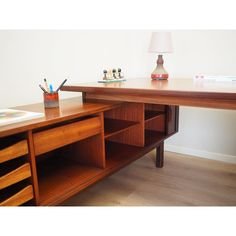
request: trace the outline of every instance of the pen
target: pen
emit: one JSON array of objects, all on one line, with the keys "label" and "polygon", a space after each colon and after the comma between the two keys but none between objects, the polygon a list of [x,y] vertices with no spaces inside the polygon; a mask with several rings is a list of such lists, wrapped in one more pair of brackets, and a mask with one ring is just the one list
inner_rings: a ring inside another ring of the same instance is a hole
[{"label": "pen", "polygon": [[39,85],[39,87],[45,92],[43,93],[48,93],[44,88],[43,86]]},{"label": "pen", "polygon": [[44,78],[45,87],[47,92],[49,92],[49,89],[46,78]]},{"label": "pen", "polygon": [[50,93],[53,93],[53,87],[50,83]]},{"label": "pen", "polygon": [[62,83],[57,89],[56,92],[58,92],[65,83],[67,80],[66,78]]}]

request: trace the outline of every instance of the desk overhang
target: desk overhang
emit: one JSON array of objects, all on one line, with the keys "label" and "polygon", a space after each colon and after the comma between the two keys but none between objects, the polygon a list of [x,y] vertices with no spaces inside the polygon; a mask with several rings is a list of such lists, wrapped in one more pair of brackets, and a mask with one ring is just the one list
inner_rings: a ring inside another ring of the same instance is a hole
[{"label": "desk overhang", "polygon": [[130,79],[124,82],[108,83],[96,83],[98,82],[71,85],[67,85],[62,88],[63,91],[81,92],[86,93],[86,98],[111,100],[115,101],[138,102],[145,102],[157,104],[163,104],[185,106],[226,109],[236,109],[236,82],[227,82],[197,81],[190,79],[171,79],[167,81],[162,81],[146,79]]}]

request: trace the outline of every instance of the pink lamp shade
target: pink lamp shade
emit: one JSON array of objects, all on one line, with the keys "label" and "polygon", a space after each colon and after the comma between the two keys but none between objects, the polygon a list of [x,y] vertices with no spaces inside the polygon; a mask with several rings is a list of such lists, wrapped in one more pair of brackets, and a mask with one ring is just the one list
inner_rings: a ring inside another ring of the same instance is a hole
[{"label": "pink lamp shade", "polygon": [[169,32],[153,32],[152,35],[149,47],[149,52],[154,53],[162,54],[163,53],[171,53],[173,50],[172,46],[171,33]]},{"label": "pink lamp shade", "polygon": [[162,54],[166,53],[170,53],[173,51],[172,46],[171,33],[169,32],[153,32],[152,35],[149,47],[149,52],[158,54],[157,64],[155,70],[152,72],[151,77],[152,79],[163,80],[168,79],[169,76],[168,73],[163,66],[164,62]]}]

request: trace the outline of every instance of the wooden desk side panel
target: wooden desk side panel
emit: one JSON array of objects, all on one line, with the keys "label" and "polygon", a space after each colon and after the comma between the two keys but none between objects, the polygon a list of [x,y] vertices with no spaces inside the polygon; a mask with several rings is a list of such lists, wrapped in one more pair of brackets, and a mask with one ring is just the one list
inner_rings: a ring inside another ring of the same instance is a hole
[{"label": "wooden desk side panel", "polygon": [[121,143],[137,146],[143,147],[145,143],[144,136],[144,104],[142,103],[126,103],[121,107],[107,111],[104,115],[107,118],[125,120],[133,121],[138,122],[138,124],[134,126],[123,132],[113,136],[113,137],[108,138],[108,140]]},{"label": "wooden desk side panel", "polygon": [[179,108],[178,106],[166,106],[166,135],[170,135],[175,133],[178,132],[178,128]]}]

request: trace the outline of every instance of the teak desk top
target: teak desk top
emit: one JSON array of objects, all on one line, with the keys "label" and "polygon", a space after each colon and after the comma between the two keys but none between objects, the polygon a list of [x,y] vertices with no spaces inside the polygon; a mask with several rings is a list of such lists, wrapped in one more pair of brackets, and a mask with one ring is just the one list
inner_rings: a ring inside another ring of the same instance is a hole
[{"label": "teak desk top", "polygon": [[157,80],[152,80],[149,78],[141,78],[139,79],[129,79],[125,82],[101,83],[96,82],[68,85],[63,86],[62,90],[67,91],[82,92],[86,93],[86,98],[90,98],[121,101],[138,102],[147,102],[157,104],[179,105],[214,108],[231,109],[236,109],[236,82],[225,82],[199,81],[195,81],[192,79],[181,79]]},{"label": "teak desk top", "polygon": [[43,103],[40,103],[29,105],[15,107],[12,109],[16,109],[34,112],[40,112],[46,115],[43,117],[17,123],[11,124],[4,126],[0,126],[0,138],[5,136],[14,134],[27,131],[28,130],[39,128],[45,126],[50,125],[68,120],[77,118],[100,112],[108,110],[112,108],[120,105],[121,103],[117,102],[113,102],[89,103],[82,103],[81,97],[69,98],[71,99],[60,100],[60,108],[44,109]]}]

